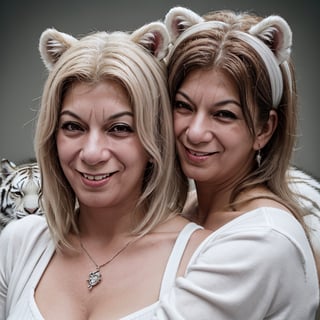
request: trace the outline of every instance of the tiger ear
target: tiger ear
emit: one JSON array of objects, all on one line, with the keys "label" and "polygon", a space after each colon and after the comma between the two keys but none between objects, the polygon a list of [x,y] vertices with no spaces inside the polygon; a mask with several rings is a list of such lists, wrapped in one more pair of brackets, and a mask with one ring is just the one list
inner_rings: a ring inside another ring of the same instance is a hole
[{"label": "tiger ear", "polygon": [[5,179],[6,177],[15,171],[16,167],[15,163],[12,162],[6,159],[2,159],[1,162],[1,177]]},{"label": "tiger ear", "polygon": [[165,26],[162,22],[153,22],[145,25],[133,32],[131,36],[130,35],[131,40],[137,43],[142,46],[146,49],[154,56],[159,60],[163,59],[167,55],[169,42],[169,36],[167,30]]},{"label": "tiger ear", "polygon": [[182,7],[175,7],[171,9],[170,9],[168,13],[166,14],[165,19],[164,21],[169,33],[172,42],[174,42],[182,32],[194,25],[204,21],[204,19],[196,13],[189,9]]},{"label": "tiger ear", "polygon": [[41,57],[47,69],[51,71],[56,62],[57,62],[65,51],[78,41],[73,36],[60,32],[53,28],[49,28],[44,31],[41,36],[39,42],[39,49]]},{"label": "tiger ear", "polygon": [[277,61],[280,64],[289,59],[291,53],[292,39],[292,32],[288,24],[282,17],[273,15],[266,18],[261,21],[257,24],[250,28],[249,33],[257,37],[265,43],[271,50],[274,54]]}]

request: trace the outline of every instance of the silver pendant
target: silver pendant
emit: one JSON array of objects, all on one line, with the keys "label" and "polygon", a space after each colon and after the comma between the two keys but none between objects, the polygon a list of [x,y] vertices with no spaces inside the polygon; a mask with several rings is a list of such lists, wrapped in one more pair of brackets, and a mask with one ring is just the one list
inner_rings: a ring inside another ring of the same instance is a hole
[{"label": "silver pendant", "polygon": [[97,285],[101,282],[102,276],[98,267],[97,270],[89,273],[89,279],[87,280],[88,284],[88,288],[91,290],[93,287]]}]

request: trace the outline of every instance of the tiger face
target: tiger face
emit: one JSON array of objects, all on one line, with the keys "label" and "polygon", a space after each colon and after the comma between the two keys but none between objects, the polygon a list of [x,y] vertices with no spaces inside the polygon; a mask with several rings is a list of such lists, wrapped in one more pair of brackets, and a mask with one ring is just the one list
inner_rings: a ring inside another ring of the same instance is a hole
[{"label": "tiger face", "polygon": [[5,159],[1,160],[1,179],[0,194],[1,198],[0,209],[0,230],[8,223],[13,220],[22,218],[30,214],[42,215],[43,211],[41,207],[40,197],[41,193],[41,186],[40,171],[36,162],[28,163],[17,166],[12,162]]}]

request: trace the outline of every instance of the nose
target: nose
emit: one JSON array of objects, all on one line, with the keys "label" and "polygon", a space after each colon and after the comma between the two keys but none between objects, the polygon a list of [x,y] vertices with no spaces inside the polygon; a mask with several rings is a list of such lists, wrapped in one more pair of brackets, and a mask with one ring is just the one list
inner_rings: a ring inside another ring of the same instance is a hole
[{"label": "nose", "polygon": [[29,214],[34,214],[38,209],[38,207],[24,207],[25,212],[27,212]]},{"label": "nose", "polygon": [[211,140],[213,135],[211,125],[205,115],[201,114],[195,114],[186,130],[186,136],[189,142],[193,144],[196,144],[208,142]]},{"label": "nose", "polygon": [[89,133],[83,145],[81,150],[80,155],[81,160],[85,162],[87,164],[92,166],[108,160],[110,157],[110,151],[108,147],[107,137],[105,133],[92,132],[90,133]]},{"label": "nose", "polygon": [[39,200],[38,185],[32,182],[30,182],[25,186],[24,191],[24,200],[23,207],[24,211],[28,214],[37,214],[39,210]]}]

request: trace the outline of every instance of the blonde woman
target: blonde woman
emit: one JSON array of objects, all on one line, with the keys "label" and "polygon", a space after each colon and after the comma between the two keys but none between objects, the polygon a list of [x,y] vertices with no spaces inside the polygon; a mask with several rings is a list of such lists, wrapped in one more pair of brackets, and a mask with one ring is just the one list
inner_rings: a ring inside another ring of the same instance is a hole
[{"label": "blonde woman", "polygon": [[186,265],[195,248],[209,233],[178,215],[184,202],[186,186],[180,178],[174,166],[174,143],[171,112],[166,86],[166,75],[163,61],[168,45],[168,35],[163,23],[154,22],[131,33],[119,32],[108,33],[104,32],[93,33],[80,39],[53,29],[45,30],[40,39],[40,52],[49,74],[44,88],[35,137],[35,151],[41,171],[45,217],[31,216],[8,225],[1,234],[0,245],[0,319],[128,319],[151,319],[159,300],[172,286],[177,275],[183,274]]}]

